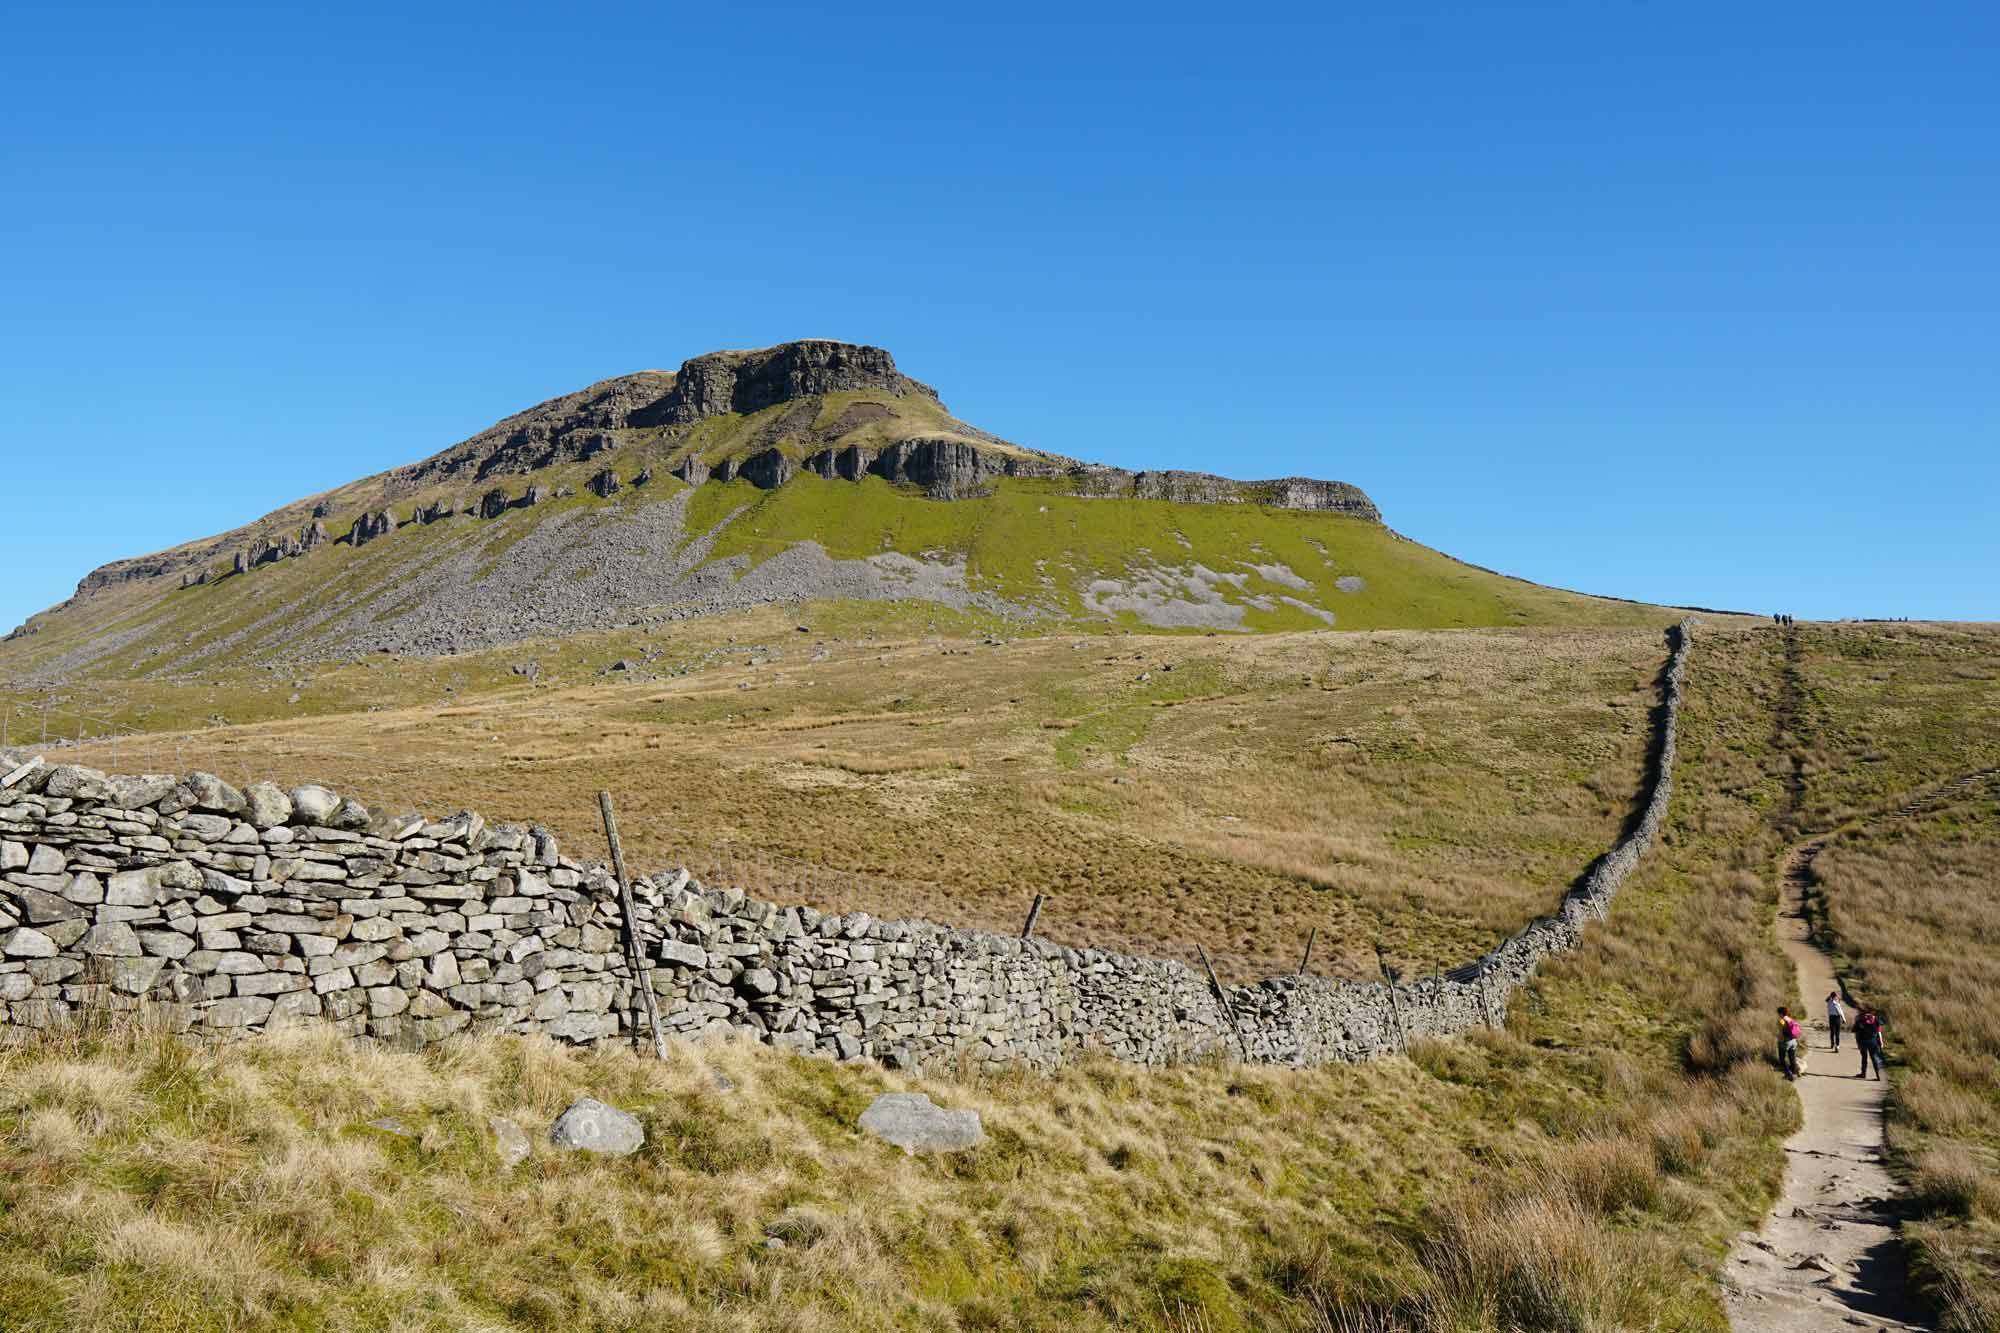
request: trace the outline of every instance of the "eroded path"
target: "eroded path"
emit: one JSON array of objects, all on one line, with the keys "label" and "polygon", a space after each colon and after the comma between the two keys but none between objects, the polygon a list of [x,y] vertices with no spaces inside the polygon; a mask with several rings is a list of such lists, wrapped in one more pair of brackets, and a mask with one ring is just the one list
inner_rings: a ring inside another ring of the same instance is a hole
[{"label": "eroded path", "polygon": [[1760,1232],[1740,1235],[1727,1264],[1724,1298],[1737,1333],[1787,1333],[1855,1328],[1896,1330],[1928,1328],[1907,1292],[1903,1260],[1896,1234],[1895,1186],[1884,1165],[1883,1114],[1887,1081],[1855,1078],[1860,1060],[1850,1037],[1838,1053],[1831,1052],[1823,998],[1837,987],[1832,959],[1816,942],[1803,906],[1813,860],[1826,843],[1824,837],[1794,848],[1785,860],[1777,927],[1779,939],[1799,978],[1796,1012],[1807,1016],[1807,1070],[1796,1085],[1804,1110],[1804,1125],[1786,1142],[1787,1166],[1784,1190]]}]

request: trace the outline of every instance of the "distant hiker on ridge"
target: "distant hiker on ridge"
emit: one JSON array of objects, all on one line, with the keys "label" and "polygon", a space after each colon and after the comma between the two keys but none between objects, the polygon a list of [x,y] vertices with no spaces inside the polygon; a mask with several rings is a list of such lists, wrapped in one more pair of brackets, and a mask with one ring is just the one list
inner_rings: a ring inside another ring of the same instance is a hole
[{"label": "distant hiker on ridge", "polygon": [[1864,1078],[1868,1076],[1872,1059],[1875,1078],[1880,1079],[1883,1071],[1882,1054],[1882,1032],[1884,1023],[1872,1007],[1862,1006],[1853,1026],[1853,1033],[1861,1058],[1861,1068],[1855,1077]]},{"label": "distant hiker on ridge", "polygon": [[1829,992],[1826,1001],[1828,1024],[1830,1032],[1830,1049],[1836,1052],[1840,1051],[1842,1028],[1846,1016],[1840,1003],[1838,989]]},{"label": "distant hiker on ridge", "polygon": [[1802,1072],[1799,1059],[1800,1026],[1790,1014],[1788,1006],[1778,1006],[1778,1047],[1779,1065],[1788,1080],[1796,1080]]}]

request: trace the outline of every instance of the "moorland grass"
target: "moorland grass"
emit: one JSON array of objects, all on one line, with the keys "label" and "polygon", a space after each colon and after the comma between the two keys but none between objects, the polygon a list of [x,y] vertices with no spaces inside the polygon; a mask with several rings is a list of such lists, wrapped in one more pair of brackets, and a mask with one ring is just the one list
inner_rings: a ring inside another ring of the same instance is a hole
[{"label": "moorland grass", "polygon": [[[650,662],[638,681],[549,665],[539,683],[459,660],[354,669],[381,682],[379,710],[129,739],[76,752],[107,767],[209,768],[233,780],[323,781],[391,809],[479,810],[492,820],[538,819],[584,856],[601,856],[595,792],[614,791],[634,863],[651,869],[685,861],[706,878],[822,908],[1013,931],[1036,893],[1049,895],[1040,930],[1059,942],[1189,958],[1199,943],[1233,979],[1294,970],[1308,933],[1317,928],[1316,968],[1373,970],[1376,948],[1422,972],[1472,958],[1540,912],[1617,836],[1637,797],[1666,644],[1653,630],[1318,633],[1245,637],[1069,636],[1014,640],[798,633],[787,618],[768,615],[664,630],[625,646],[564,644],[572,663],[602,663],[611,652]],[[422,706],[383,707],[399,688],[424,698]]]},{"label": "moorland grass", "polygon": [[2000,1328],[2000,1091],[2000,847],[2000,793],[1990,787],[1972,798],[1916,820],[1867,824],[1831,844],[1814,866],[1831,936],[1847,964],[1844,983],[1857,1000],[1879,1006],[1889,1023],[1886,1046],[1893,1058],[1888,1143],[1920,1216],[1905,1228],[1917,1272],[1953,1333],[1992,1333]]},{"label": "moorland grass", "polygon": [[[1787,983],[1768,929],[1781,758],[1769,748],[1775,657],[1764,635],[1705,636],[1691,666],[1676,803],[1661,842],[1603,924],[1516,1000],[1506,1031],[1417,1046],[1409,1058],[1305,1072],[1205,1064],[1157,1072],[1087,1061],[1055,1076],[913,1077],[739,1046],[677,1047],[665,1066],[616,1050],[582,1053],[535,1040],[486,1036],[415,1055],[372,1049],[308,1031],[207,1050],[142,1031],[89,1032],[0,1052],[0,1295],[18,1328],[761,1328],[1723,1328],[1713,1282],[1727,1238],[1773,1196],[1796,1105],[1764,1058],[1763,1013]],[[649,1127],[647,1150],[620,1161],[537,1154],[507,1174],[481,1141],[487,1115],[504,1114],[535,1130],[581,1093],[633,1108]],[[982,1112],[992,1141],[966,1157],[914,1160],[856,1134],[852,1120],[877,1092],[895,1087]],[[367,1126],[387,1115],[416,1131],[409,1139]]]}]

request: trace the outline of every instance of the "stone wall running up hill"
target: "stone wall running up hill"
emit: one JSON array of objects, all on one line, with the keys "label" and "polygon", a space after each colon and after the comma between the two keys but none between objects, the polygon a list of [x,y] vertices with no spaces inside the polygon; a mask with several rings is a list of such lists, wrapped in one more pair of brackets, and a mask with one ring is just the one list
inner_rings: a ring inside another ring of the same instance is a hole
[{"label": "stone wall running up hill", "polygon": [[[641,1029],[616,888],[606,870],[565,858],[546,829],[488,825],[477,815],[389,818],[321,787],[236,789],[214,777],[121,777],[15,758],[0,788],[0,1023],[41,1030],[147,1004],[179,1029],[223,1037],[304,1020],[396,1042],[431,1042],[465,1031],[531,1031],[578,1043],[631,1036]],[[701,887],[682,872],[635,881],[636,931],[665,1026],[684,1036],[737,1033],[780,1046],[905,1065],[991,1063],[1051,1068],[1089,1049],[1152,1066],[1218,1053],[1296,1067],[1372,1057],[1419,1036],[1443,1036],[1504,1019],[1509,998],[1544,958],[1574,947],[1648,849],[1669,806],[1688,626],[1674,631],[1641,819],[1559,905],[1480,959],[1437,977],[1386,986],[1287,976],[1218,993],[1185,964],[856,914],[836,917]]]}]

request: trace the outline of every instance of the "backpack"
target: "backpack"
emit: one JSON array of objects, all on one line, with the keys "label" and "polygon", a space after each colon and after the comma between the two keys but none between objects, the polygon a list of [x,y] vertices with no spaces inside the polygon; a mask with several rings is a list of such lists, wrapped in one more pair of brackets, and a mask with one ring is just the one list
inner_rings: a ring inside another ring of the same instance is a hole
[{"label": "backpack", "polygon": [[1784,1030],[1787,1040],[1796,1041],[1801,1040],[1801,1029],[1796,1019],[1786,1018]]}]

